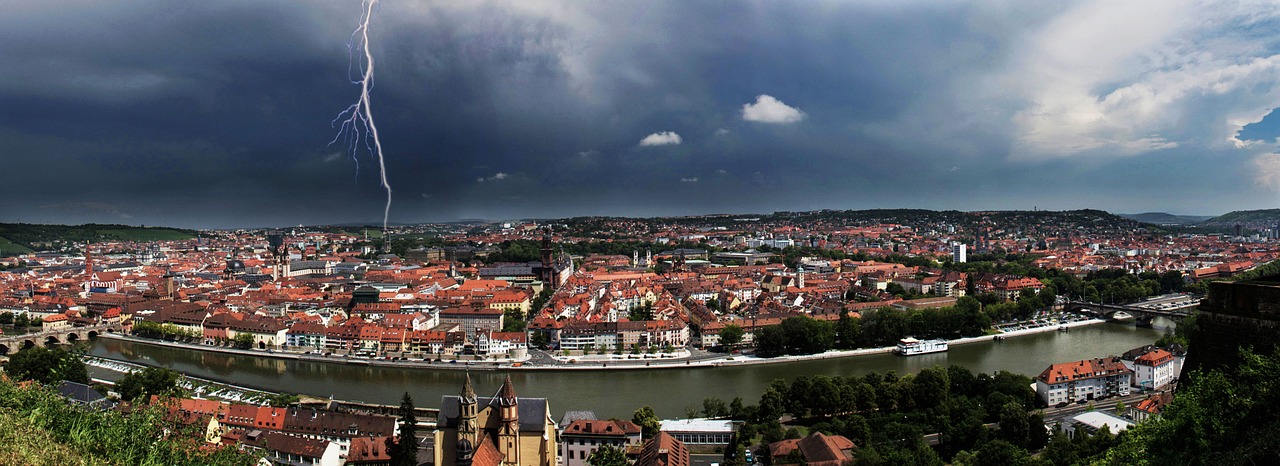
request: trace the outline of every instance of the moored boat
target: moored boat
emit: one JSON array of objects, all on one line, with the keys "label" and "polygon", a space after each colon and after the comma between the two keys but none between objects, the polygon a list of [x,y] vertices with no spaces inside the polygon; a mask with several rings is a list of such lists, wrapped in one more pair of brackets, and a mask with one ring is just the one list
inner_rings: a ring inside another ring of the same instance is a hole
[{"label": "moored boat", "polygon": [[947,351],[949,347],[947,341],[942,339],[928,340],[919,340],[912,337],[908,337],[900,340],[896,348],[896,352],[900,355],[905,356],[943,352]]}]

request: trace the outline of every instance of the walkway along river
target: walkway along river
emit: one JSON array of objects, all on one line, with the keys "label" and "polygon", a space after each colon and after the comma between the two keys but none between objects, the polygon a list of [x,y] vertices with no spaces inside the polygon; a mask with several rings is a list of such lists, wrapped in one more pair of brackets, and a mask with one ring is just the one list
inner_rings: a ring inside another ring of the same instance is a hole
[{"label": "walkway along river", "polygon": [[[706,368],[611,371],[509,371],[520,396],[549,398],[556,419],[567,410],[591,410],[601,417],[629,418],[634,408],[651,405],[661,418],[683,417],[686,407],[701,407],[704,397],[715,396],[728,402],[738,395],[751,405],[774,378],[792,379],[800,375],[858,376],[871,372],[897,371],[901,376],[934,365],[961,365],[977,373],[1004,370],[1034,376],[1053,363],[1118,354],[1159,339],[1167,322],[1158,319],[1150,329],[1110,323],[1010,338],[1000,342],[983,342],[952,346],[949,352],[908,357],[880,354],[774,364]],[[167,367],[190,375],[255,388],[385,404],[397,404],[406,390],[419,406],[437,407],[441,396],[461,391],[463,371],[344,365],[227,354],[158,346],[111,339],[96,339],[88,354],[148,365]],[[479,371],[471,373],[478,392],[496,391],[507,371]],[[120,374],[90,367],[91,376],[106,379],[119,378]]]}]

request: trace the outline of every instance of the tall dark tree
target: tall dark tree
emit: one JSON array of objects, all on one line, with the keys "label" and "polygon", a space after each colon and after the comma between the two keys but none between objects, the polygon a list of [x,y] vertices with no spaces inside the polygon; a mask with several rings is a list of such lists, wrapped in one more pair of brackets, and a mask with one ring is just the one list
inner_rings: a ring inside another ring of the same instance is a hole
[{"label": "tall dark tree", "polygon": [[393,466],[414,466],[418,465],[417,456],[418,448],[416,436],[416,420],[414,404],[408,392],[404,392],[399,410],[399,434],[395,440],[388,439],[388,448]]}]

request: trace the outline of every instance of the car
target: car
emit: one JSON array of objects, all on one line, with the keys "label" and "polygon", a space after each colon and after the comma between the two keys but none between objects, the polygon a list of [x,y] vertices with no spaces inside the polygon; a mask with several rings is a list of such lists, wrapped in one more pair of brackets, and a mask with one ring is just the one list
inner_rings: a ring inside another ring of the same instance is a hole
[{"label": "car", "polygon": [[1055,406],[1055,408],[1061,408],[1066,407],[1069,403],[1065,401],[1058,403]]}]

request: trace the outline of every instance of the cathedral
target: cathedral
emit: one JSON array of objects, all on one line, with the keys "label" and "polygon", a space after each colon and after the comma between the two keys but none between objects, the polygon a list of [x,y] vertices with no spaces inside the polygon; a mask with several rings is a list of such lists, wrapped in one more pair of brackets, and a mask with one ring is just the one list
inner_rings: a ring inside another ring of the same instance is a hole
[{"label": "cathedral", "polygon": [[547,400],[543,398],[518,398],[508,375],[495,397],[477,397],[468,373],[465,380],[461,396],[443,396],[436,429],[434,433],[434,457],[436,465],[479,466],[552,466],[556,464],[557,441],[556,425],[551,418]]}]

